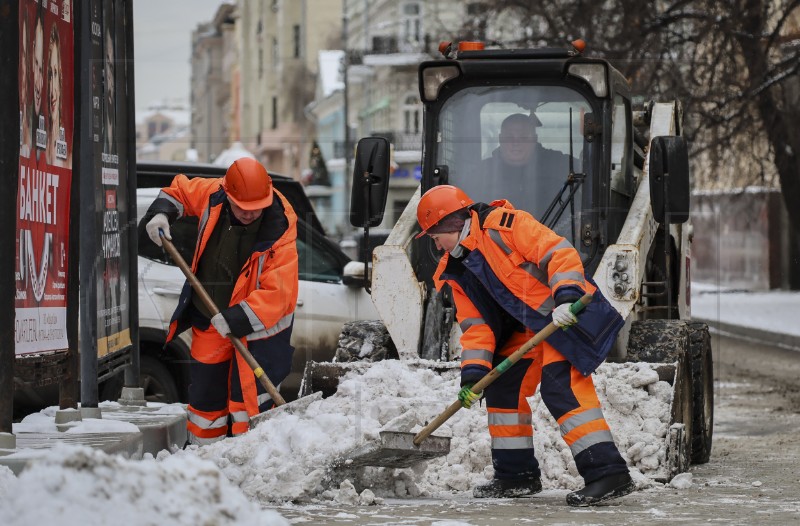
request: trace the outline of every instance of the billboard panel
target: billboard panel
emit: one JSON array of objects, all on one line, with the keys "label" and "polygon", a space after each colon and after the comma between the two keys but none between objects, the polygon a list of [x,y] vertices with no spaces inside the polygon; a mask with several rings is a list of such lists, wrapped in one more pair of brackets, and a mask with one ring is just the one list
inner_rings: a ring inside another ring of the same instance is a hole
[{"label": "billboard panel", "polygon": [[69,200],[72,172],[74,109],[73,24],[70,0],[20,0],[19,19],[20,37],[19,54],[19,97],[20,133],[17,208],[15,320],[15,354],[23,354],[62,350],[67,348],[66,318],[70,204]]}]

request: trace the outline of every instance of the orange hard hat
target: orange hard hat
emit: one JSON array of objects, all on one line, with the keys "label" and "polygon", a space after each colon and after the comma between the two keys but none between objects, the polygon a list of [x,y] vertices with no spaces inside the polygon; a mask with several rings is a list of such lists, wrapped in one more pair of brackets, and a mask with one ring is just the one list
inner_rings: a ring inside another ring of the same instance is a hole
[{"label": "orange hard hat", "polygon": [[428,231],[443,219],[449,215],[465,208],[473,204],[473,200],[461,189],[451,185],[439,185],[428,190],[421,198],[417,207],[417,219],[423,231],[415,237],[419,238],[428,233]]},{"label": "orange hard hat", "polygon": [[264,166],[253,158],[239,158],[227,170],[222,183],[223,187],[231,201],[244,210],[257,210],[265,208],[271,205],[273,198],[272,180]]}]

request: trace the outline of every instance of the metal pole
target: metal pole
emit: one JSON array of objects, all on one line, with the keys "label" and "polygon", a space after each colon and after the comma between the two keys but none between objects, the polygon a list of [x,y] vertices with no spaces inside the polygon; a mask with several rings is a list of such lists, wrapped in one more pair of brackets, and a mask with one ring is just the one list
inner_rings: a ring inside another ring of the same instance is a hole
[{"label": "metal pole", "polygon": [[83,33],[89,31],[88,27],[83,25],[84,21],[81,17],[81,12],[85,10],[81,4],[76,4],[74,23],[75,46],[73,72],[74,94],[73,98],[74,132],[73,150],[76,154],[73,160],[70,194],[70,223],[68,228],[69,242],[68,258],[66,331],[68,348],[67,353],[66,372],[63,378],[59,379],[59,409],[74,409],[78,407],[79,397],[79,378],[80,366],[78,314],[80,302],[79,291],[80,287],[79,270],[80,254],[79,250],[80,238],[81,191],[80,184],[81,165],[80,152],[83,147],[83,138],[79,131],[81,127],[80,119],[83,97],[82,77],[77,73],[89,67],[90,57],[84,56],[81,42]]},{"label": "metal pole", "polygon": [[96,62],[102,56],[99,48],[95,53],[91,37],[91,7],[79,9],[81,31],[79,37],[80,55],[89,67],[80,68],[80,113],[76,129],[80,137],[80,145],[78,169],[80,176],[80,249],[80,319],[79,323],[80,339],[81,405],[86,408],[98,408],[97,363],[97,247],[95,238],[96,232],[95,173],[94,155],[95,145],[92,132],[93,112],[92,98],[93,94],[92,71],[96,69]]},{"label": "metal pole", "polygon": [[125,42],[126,110],[127,162],[128,226],[127,230],[129,258],[128,283],[128,297],[129,327],[132,346],[131,353],[131,365],[125,369],[124,378],[124,386],[138,388],[140,381],[140,358],[139,335],[138,306],[138,255],[136,191],[137,187],[136,166],[136,141],[131,139],[135,137],[135,93],[134,72],[133,0],[128,0],[125,4]]},{"label": "metal pole", "polygon": [[[343,0],[343,6],[342,29],[342,36],[344,52],[343,61],[343,92],[344,132],[344,190],[345,216],[349,216],[351,192],[350,185],[350,169],[352,156],[352,152],[350,135],[349,118],[348,70],[349,66],[348,47],[348,19],[347,8],[348,0]],[[345,229],[349,230],[349,221],[344,221]]]},{"label": "metal pole", "polygon": [[[17,236],[16,201],[18,190],[19,156],[19,135],[17,131],[19,120],[19,84],[18,80],[19,40],[19,2],[4,2],[4,6],[7,10],[4,16],[0,17],[0,49],[6,50],[0,55],[0,68],[4,73],[0,78],[0,100],[4,101],[0,106],[0,122],[7,133],[4,140],[0,141],[0,169],[5,181],[3,206],[0,206],[0,224],[3,230],[0,239],[6,247],[13,247]],[[3,433],[12,433],[15,351],[15,292],[14,259],[8,255],[0,259],[0,333],[0,447],[11,446],[14,439]]]}]

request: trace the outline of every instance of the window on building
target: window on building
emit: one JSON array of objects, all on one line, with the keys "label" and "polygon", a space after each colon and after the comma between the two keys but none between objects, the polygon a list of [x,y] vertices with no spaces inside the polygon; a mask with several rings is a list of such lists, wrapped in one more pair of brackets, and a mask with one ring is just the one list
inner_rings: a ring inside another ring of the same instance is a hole
[{"label": "window on building", "polygon": [[293,54],[294,58],[301,58],[301,30],[300,25],[293,25],[293,46],[294,52]]},{"label": "window on building", "polygon": [[391,221],[396,222],[400,217],[408,204],[408,200],[392,200],[392,214]]},{"label": "window on building", "polygon": [[272,70],[276,69],[278,65],[279,55],[279,44],[277,38],[273,37],[272,40]]},{"label": "window on building", "polygon": [[258,129],[256,138],[257,140],[257,145],[261,145],[261,136],[263,132],[264,128],[264,106],[261,104],[259,104],[258,109]]},{"label": "window on building", "polygon": [[277,129],[278,125],[278,101],[276,96],[272,96],[272,118],[271,129]]},{"label": "window on building", "polygon": [[418,96],[412,94],[405,97],[402,109],[404,132],[406,134],[413,134],[415,135],[420,133],[421,119],[420,101]]},{"label": "window on building", "polygon": [[408,2],[401,5],[401,41],[405,43],[419,43],[422,39],[422,10],[420,2]]},{"label": "window on building", "polygon": [[263,78],[264,70],[263,51],[264,50],[259,47],[258,52],[258,77],[259,79]]},{"label": "window on building", "polygon": [[467,15],[474,16],[480,15],[484,14],[488,7],[486,3],[482,2],[472,2],[467,5]]}]

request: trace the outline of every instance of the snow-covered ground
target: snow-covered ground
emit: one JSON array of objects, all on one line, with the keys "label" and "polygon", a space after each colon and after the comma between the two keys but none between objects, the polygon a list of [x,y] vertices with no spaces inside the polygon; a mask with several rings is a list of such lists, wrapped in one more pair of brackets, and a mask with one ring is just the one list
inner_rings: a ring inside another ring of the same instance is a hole
[{"label": "snow-covered ground", "polygon": [[[266,420],[248,434],[203,447],[192,447],[136,462],[86,449],[61,447],[47,453],[16,479],[7,468],[0,468],[0,524],[27,524],[39,518],[64,524],[103,524],[110,516],[131,516],[136,524],[154,524],[166,514],[174,524],[196,524],[199,516],[213,517],[216,524],[248,524],[247,520],[264,520],[258,506],[286,502],[374,504],[388,498],[467,496],[472,487],[492,476],[485,406],[460,411],[435,433],[452,437],[450,454],[412,469],[367,468],[350,474],[338,467],[349,451],[367,441],[376,440],[381,429],[417,431],[446,407],[458,391],[457,370],[441,375],[424,366],[416,366],[397,361],[385,361],[347,375],[334,396],[314,402],[298,414],[283,413]],[[665,453],[670,389],[647,364],[603,364],[594,379],[610,425],[640,487],[651,486]],[[536,432],[534,439],[545,488],[576,489],[583,486],[569,452],[538,396],[531,398]],[[32,418],[41,427],[45,417],[39,414]],[[274,524],[281,519],[273,512]]]},{"label": "snow-covered ground", "polygon": [[728,324],[771,332],[800,336],[800,325],[797,321],[797,315],[800,310],[800,291],[784,291],[752,292],[726,289],[706,284],[692,283],[691,311],[694,318],[717,321]]},{"label": "snow-covered ground", "polygon": [[[350,449],[376,438],[382,429],[417,431],[453,401],[458,390],[456,373],[440,375],[428,369],[394,361],[375,364],[361,373],[347,375],[335,396],[315,402],[299,414],[281,414],[265,421],[244,436],[200,448],[194,447],[134,462],[85,448],[63,446],[49,451],[18,477],[0,465],[0,525],[58,522],[66,526],[118,523],[134,524],[289,524],[279,513],[262,508],[282,502],[361,505],[380,504],[385,499],[424,497],[445,498],[468,497],[471,488],[492,476],[485,407],[461,410],[435,433],[452,437],[450,454],[412,469],[368,468],[354,474],[340,468]],[[616,441],[640,488],[652,486],[665,452],[670,390],[646,364],[603,364],[595,376],[595,384]],[[797,311],[799,294],[770,293],[772,300],[751,294],[704,292],[695,288],[693,303],[694,316],[756,324],[759,328],[772,327],[798,331],[790,316]],[[570,455],[538,396],[531,398],[534,415],[534,440],[546,490],[566,490],[582,487]],[[31,417],[24,425],[49,426],[46,413]]]}]

